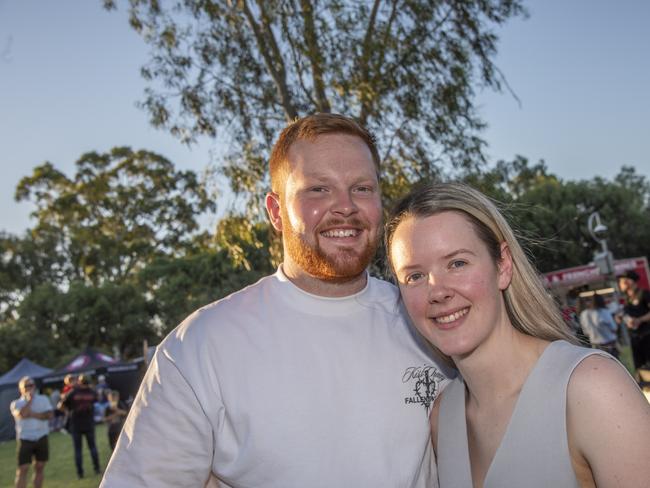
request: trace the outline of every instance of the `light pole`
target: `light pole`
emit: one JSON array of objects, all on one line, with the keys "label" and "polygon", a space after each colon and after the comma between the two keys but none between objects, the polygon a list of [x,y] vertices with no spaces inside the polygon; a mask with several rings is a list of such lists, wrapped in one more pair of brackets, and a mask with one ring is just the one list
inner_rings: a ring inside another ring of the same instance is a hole
[{"label": "light pole", "polygon": [[601,247],[601,252],[594,253],[594,262],[598,267],[601,273],[610,278],[612,278],[615,273],[612,253],[608,250],[606,238],[608,229],[607,226],[602,223],[599,213],[596,211],[591,213],[588,219],[588,229],[590,234],[595,241],[599,243]]},{"label": "light pole", "polygon": [[[613,255],[608,249],[606,238],[608,229],[606,225],[602,223],[599,213],[596,211],[591,213],[588,219],[588,230],[593,239],[601,245],[601,252],[594,253],[594,262],[599,269],[600,273],[604,275],[613,282],[614,298],[618,310],[620,306],[620,292],[616,278]],[[626,326],[622,323],[619,328],[621,332],[621,336],[620,343],[626,347],[630,342]]]}]

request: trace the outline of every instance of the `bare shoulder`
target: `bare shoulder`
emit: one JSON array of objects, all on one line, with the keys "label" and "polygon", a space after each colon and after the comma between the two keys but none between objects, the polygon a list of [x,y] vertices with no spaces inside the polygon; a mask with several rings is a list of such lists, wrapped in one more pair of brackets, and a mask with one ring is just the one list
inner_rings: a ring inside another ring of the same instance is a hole
[{"label": "bare shoulder", "polygon": [[575,369],[571,377],[568,387],[567,398],[569,402],[600,399],[595,403],[602,405],[611,403],[618,404],[623,401],[638,401],[640,406],[650,408],[635,381],[619,362],[611,358],[600,355],[594,354],[581,361]]},{"label": "bare shoulder", "polygon": [[575,369],[569,383],[567,393],[567,429],[574,465],[581,464],[588,466],[596,486],[642,487],[650,478],[650,466],[646,459],[650,446],[650,406],[633,379],[618,361],[599,355],[593,355],[584,359]]},{"label": "bare shoulder", "polygon": [[575,369],[569,382],[567,393],[567,409],[580,409],[580,417],[586,422],[602,423],[605,418],[620,418],[623,411],[627,415],[633,415],[640,422],[643,418],[650,428],[650,406],[635,381],[618,361],[601,355],[591,355],[583,360]]}]

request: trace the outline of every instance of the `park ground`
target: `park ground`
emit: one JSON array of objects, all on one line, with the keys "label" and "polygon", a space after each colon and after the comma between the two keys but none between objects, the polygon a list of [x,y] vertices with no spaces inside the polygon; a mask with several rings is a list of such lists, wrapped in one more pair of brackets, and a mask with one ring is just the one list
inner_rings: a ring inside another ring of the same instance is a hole
[{"label": "park ground", "polygon": [[[50,457],[45,469],[45,479],[44,486],[48,488],[98,488],[102,476],[94,474],[92,463],[88,449],[84,441],[83,462],[86,477],[78,481],[74,461],[74,454],[71,436],[61,432],[50,433],[49,441]],[[0,488],[9,488],[14,486],[14,482],[16,463],[16,441],[8,441],[0,443]],[[106,425],[98,425],[96,429],[96,441],[102,469],[106,467],[111,453],[108,442]],[[31,476],[33,472],[30,467],[29,487],[31,485]]]}]

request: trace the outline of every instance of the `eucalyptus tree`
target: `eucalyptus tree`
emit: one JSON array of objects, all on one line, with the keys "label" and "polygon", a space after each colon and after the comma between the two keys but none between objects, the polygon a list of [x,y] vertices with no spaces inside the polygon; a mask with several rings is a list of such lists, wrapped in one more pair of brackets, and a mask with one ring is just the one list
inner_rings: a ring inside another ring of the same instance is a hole
[{"label": "eucalyptus tree", "polygon": [[[494,62],[498,39],[495,29],[513,17],[527,15],[520,0],[374,0],[370,1],[316,0],[185,0],[162,2],[158,0],[129,0],[129,22],[151,48],[151,59],[141,70],[147,86],[142,106],[148,111],[153,125],[165,128],[188,143],[203,135],[214,138],[227,150],[221,166],[234,191],[244,196],[259,219],[260,199],[268,183],[265,163],[272,140],[288,121],[313,112],[340,112],[354,117],[376,135],[385,160],[388,196],[399,194],[409,182],[434,177],[449,169],[476,167],[484,162],[480,132],[483,125],[475,110],[474,95],[478,86],[500,90],[507,84]],[[116,8],[116,0],[103,0],[108,9]]]}]

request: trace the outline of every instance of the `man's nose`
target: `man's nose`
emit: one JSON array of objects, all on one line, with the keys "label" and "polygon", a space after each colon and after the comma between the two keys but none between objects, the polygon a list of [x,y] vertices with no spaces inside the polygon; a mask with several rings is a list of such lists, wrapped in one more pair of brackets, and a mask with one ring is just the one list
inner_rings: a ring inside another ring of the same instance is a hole
[{"label": "man's nose", "polygon": [[348,216],[353,214],[357,212],[358,208],[355,202],[352,194],[348,191],[340,191],[335,193],[335,199],[332,206],[332,212],[338,215],[344,216]]}]

